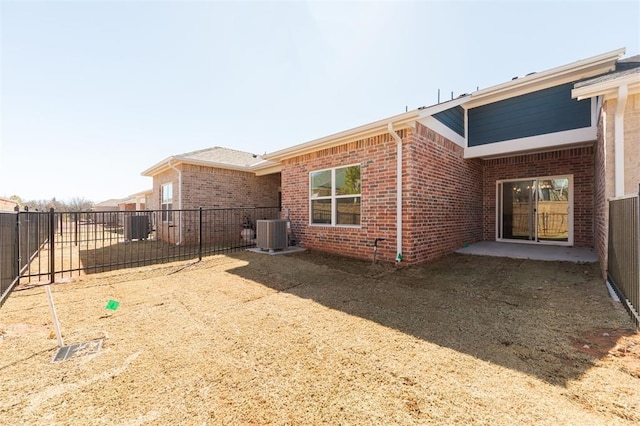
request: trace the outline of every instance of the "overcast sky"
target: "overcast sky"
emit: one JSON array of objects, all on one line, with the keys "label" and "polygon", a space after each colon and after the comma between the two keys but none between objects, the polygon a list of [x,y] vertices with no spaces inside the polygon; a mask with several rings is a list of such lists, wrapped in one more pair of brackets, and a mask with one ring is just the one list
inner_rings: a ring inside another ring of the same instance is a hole
[{"label": "overcast sky", "polygon": [[271,152],[436,102],[439,88],[442,100],[498,84],[534,71],[542,71],[626,46],[626,57],[640,53],[640,6],[638,1],[536,1],[300,2],[147,1],[143,0],[0,1],[0,196],[20,195],[24,200],[81,197],[97,202],[112,198],[122,198],[151,187],[152,179],[139,173],[170,156],[218,145],[259,154]]}]

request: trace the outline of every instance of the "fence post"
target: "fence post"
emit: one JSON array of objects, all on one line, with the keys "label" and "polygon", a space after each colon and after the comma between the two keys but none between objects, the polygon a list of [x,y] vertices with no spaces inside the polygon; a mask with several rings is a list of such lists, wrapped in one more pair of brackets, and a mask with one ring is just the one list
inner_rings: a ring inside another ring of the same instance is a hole
[{"label": "fence post", "polygon": [[19,209],[16,214],[15,243],[14,248],[15,258],[16,262],[14,263],[16,270],[12,274],[12,278],[18,277],[17,285],[20,281],[21,269],[21,262],[20,253],[21,255],[20,246],[21,243],[20,238],[20,214]]},{"label": "fence post", "polygon": [[49,225],[50,229],[49,232],[49,263],[50,283],[55,283],[55,225],[56,225],[54,209],[55,208],[51,207],[49,213]]},{"label": "fence post", "polygon": [[199,261],[203,260],[202,259],[202,240],[203,232],[202,228],[203,222],[202,213],[203,215],[203,210],[201,206],[199,208],[199,232],[198,241],[199,245],[198,254]]},{"label": "fence post", "polygon": [[79,245],[78,244],[78,213],[76,212],[74,212],[75,228],[75,246]]}]

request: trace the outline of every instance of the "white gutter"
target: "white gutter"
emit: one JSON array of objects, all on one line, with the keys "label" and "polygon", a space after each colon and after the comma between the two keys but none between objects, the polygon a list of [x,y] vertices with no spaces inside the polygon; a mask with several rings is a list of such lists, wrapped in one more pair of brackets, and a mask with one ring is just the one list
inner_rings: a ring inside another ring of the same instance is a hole
[{"label": "white gutter", "polygon": [[[172,169],[178,173],[178,209],[180,212],[180,218],[182,219],[181,215],[182,207],[182,171],[174,166],[172,164],[173,157],[168,160],[168,166]],[[179,238],[178,245],[182,245],[182,225],[181,220],[179,222]]]},{"label": "white gutter", "polygon": [[287,148],[261,156],[264,159],[277,162],[290,158],[302,155],[353,141],[370,137],[385,133],[389,122],[393,122],[399,130],[401,128],[413,127],[413,122],[420,116],[421,110],[414,110],[393,116],[355,128]]},{"label": "white gutter", "polygon": [[464,107],[469,108],[504,99],[555,85],[587,78],[615,70],[615,63],[625,52],[624,47],[609,52],[544,71],[534,73],[497,85],[476,91],[471,94],[471,100]]},{"label": "white gutter", "polygon": [[389,132],[395,140],[397,144],[397,193],[396,206],[397,204],[396,213],[396,230],[397,236],[396,243],[397,249],[396,262],[400,262],[402,259],[402,233],[403,229],[402,214],[402,146],[402,140],[399,135],[395,131],[392,122],[389,122],[387,127]]},{"label": "white gutter", "polygon": [[625,192],[624,183],[625,185],[624,148],[624,115],[628,93],[628,89],[627,85],[620,85],[618,90],[614,120],[614,162],[615,166],[614,170],[615,178],[615,197],[623,196]]}]

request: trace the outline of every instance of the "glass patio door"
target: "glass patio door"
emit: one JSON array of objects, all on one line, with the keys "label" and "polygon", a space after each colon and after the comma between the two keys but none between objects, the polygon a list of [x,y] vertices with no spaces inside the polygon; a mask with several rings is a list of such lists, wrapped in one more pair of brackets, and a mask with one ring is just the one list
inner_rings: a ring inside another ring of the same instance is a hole
[{"label": "glass patio door", "polygon": [[555,177],[534,178],[519,180],[502,181],[498,182],[498,225],[497,240],[518,240],[531,242],[567,244],[572,244],[571,225],[572,221],[571,212],[571,176],[559,176]]}]

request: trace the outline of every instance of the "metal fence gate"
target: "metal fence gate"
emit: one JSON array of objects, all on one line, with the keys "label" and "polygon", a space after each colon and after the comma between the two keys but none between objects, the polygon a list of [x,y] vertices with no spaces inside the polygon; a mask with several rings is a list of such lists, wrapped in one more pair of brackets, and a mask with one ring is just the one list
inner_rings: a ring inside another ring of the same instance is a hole
[{"label": "metal fence gate", "polygon": [[82,273],[96,273],[125,268],[198,258],[208,255],[236,251],[255,246],[255,223],[261,219],[280,219],[279,207],[251,208],[170,210],[73,212],[14,212],[0,213],[0,272],[2,295],[0,306],[18,283],[46,280],[50,282]]},{"label": "metal fence gate", "polygon": [[637,327],[640,327],[640,219],[639,215],[640,207],[640,193],[639,195],[612,200],[609,203],[609,231],[608,254],[608,279],[629,311]]}]

